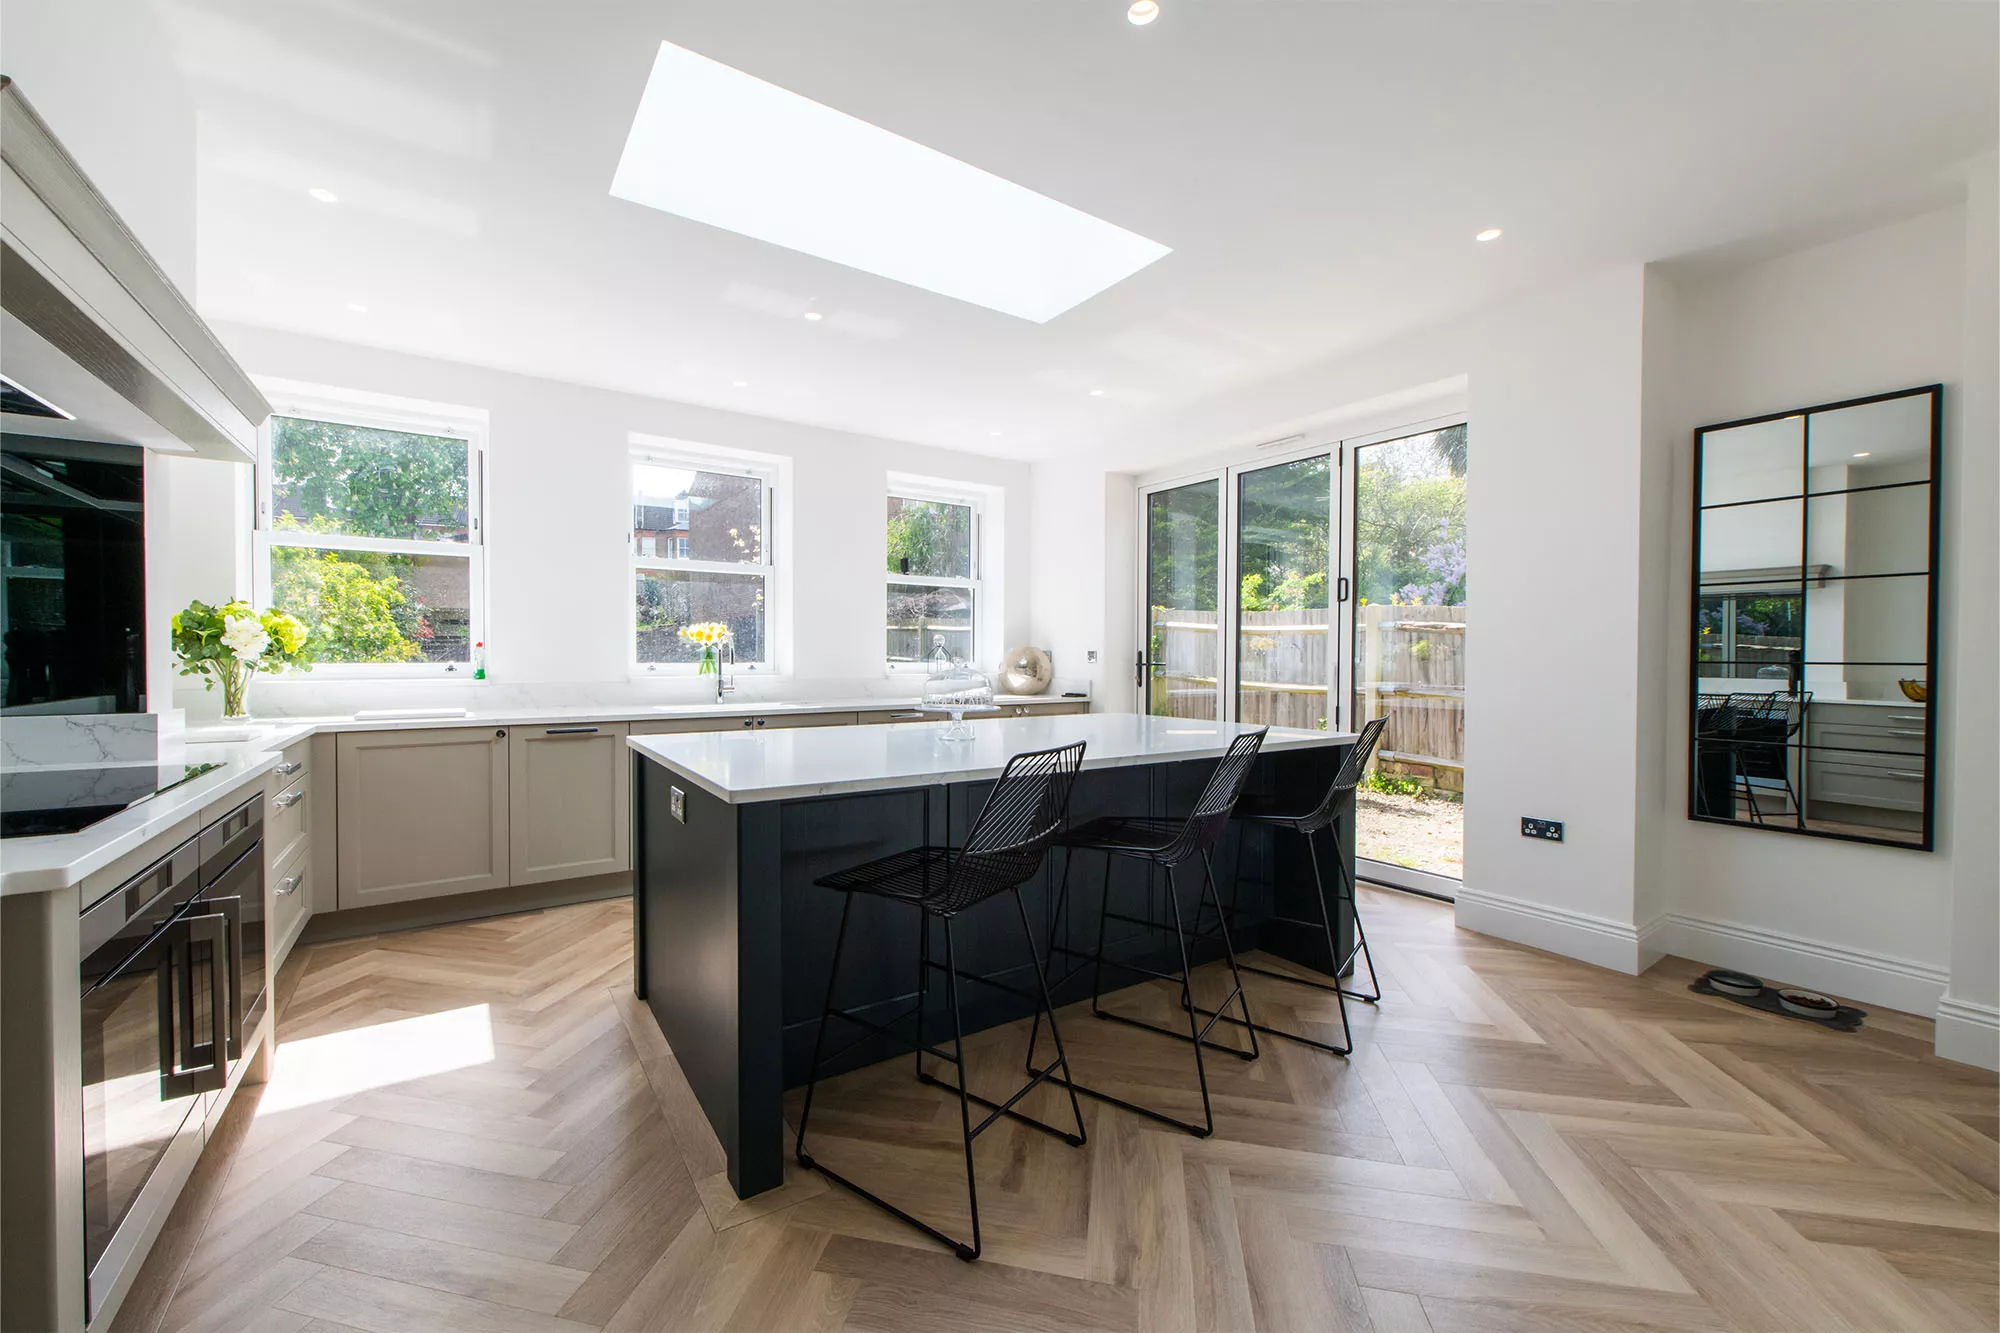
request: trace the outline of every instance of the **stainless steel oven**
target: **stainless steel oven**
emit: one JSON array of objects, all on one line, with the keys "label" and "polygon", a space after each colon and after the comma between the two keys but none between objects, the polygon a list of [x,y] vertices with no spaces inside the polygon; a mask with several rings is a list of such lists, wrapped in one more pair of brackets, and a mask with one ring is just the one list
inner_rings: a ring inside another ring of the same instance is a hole
[{"label": "stainless steel oven", "polygon": [[211,1098],[225,1086],[265,1005],[261,794],[182,844],[83,913],[81,920],[81,1028],[87,1317],[95,1317],[110,1282],[136,1260],[143,1224],[126,1225],[147,1184],[177,1140],[202,1134]]}]

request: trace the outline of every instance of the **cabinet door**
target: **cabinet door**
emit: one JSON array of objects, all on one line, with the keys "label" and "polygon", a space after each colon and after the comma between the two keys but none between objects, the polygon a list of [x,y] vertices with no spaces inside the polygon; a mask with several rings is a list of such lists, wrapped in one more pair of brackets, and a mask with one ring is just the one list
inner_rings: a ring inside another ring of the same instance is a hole
[{"label": "cabinet door", "polygon": [[629,808],[630,760],[624,723],[582,723],[510,729],[511,878],[517,885],[624,871],[630,869]]},{"label": "cabinet door", "polygon": [[509,883],[509,788],[507,728],[457,728],[453,729],[345,733],[337,739],[338,901],[342,910],[503,887]]}]

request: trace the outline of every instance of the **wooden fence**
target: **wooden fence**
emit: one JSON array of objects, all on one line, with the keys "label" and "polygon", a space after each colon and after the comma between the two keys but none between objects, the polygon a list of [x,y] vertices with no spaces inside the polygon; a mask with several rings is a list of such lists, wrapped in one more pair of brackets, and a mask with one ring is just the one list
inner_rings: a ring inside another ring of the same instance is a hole
[{"label": "wooden fence", "polygon": [[[1355,715],[1358,723],[1383,715],[1389,719],[1378,753],[1390,765],[1454,790],[1462,786],[1465,607],[1368,606],[1358,612]],[[1329,654],[1335,649],[1329,610],[1244,612],[1239,670],[1243,722],[1316,729],[1329,717]],[[1220,661],[1218,618],[1214,611],[1167,609],[1156,613],[1153,658],[1161,663],[1150,684],[1150,711],[1172,716],[1213,718]]]},{"label": "wooden fence", "polygon": [[1451,790],[1462,789],[1464,757],[1464,657],[1467,607],[1370,605],[1358,609],[1355,725],[1381,716],[1389,719],[1378,748],[1378,759],[1390,767]]}]

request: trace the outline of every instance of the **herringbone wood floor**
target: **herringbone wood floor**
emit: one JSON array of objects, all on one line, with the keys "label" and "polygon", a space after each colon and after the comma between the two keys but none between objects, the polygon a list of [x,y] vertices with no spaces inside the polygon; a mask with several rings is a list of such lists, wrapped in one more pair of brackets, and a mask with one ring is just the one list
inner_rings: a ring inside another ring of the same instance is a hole
[{"label": "herringbone wood floor", "polygon": [[[1638,980],[1454,930],[1447,907],[1375,891],[1363,899],[1387,990],[1350,1063],[1275,1041],[1257,1063],[1213,1059],[1220,1132],[1203,1142],[1086,1101],[1089,1147],[1077,1150],[1004,1122],[978,1144],[987,1259],[967,1266],[811,1174],[743,1205],[650,1017],[629,998],[628,907],[610,902],[302,950],[281,981],[282,1052],[275,1077],[233,1113],[120,1318],[120,1329],[410,1333],[420,1330],[1433,1330],[1608,1329],[1993,1330],[1997,1324],[1995,1079],[1930,1057],[1930,1024],[1887,1013],[1849,1037],[1687,993],[1692,966],[1671,961]],[[813,1121],[817,1155],[955,1227],[963,1218],[956,1104],[910,1078],[906,1060],[826,1084]],[[1069,1010],[1064,1030],[1079,1077],[1185,1112],[1196,1111],[1188,1048]],[[1019,1066],[1022,1031],[986,1033],[974,1042],[975,1085],[1001,1089]],[[1315,1021],[1296,988],[1263,981],[1251,997],[1265,1019]],[[1139,989],[1120,1001],[1167,1017],[1172,997]],[[1038,1090],[1033,1110],[1053,1118],[1067,1108]]]}]

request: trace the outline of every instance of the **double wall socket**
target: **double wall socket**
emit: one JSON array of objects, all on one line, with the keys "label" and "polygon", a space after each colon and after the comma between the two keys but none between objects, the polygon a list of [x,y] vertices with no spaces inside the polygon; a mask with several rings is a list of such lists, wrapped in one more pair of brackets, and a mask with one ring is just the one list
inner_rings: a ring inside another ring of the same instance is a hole
[{"label": "double wall socket", "polygon": [[1524,837],[1541,839],[1560,843],[1564,841],[1564,824],[1559,821],[1527,817],[1521,819],[1521,832]]},{"label": "double wall socket", "polygon": [[675,820],[685,823],[685,791],[677,787],[670,787],[670,813]]}]

